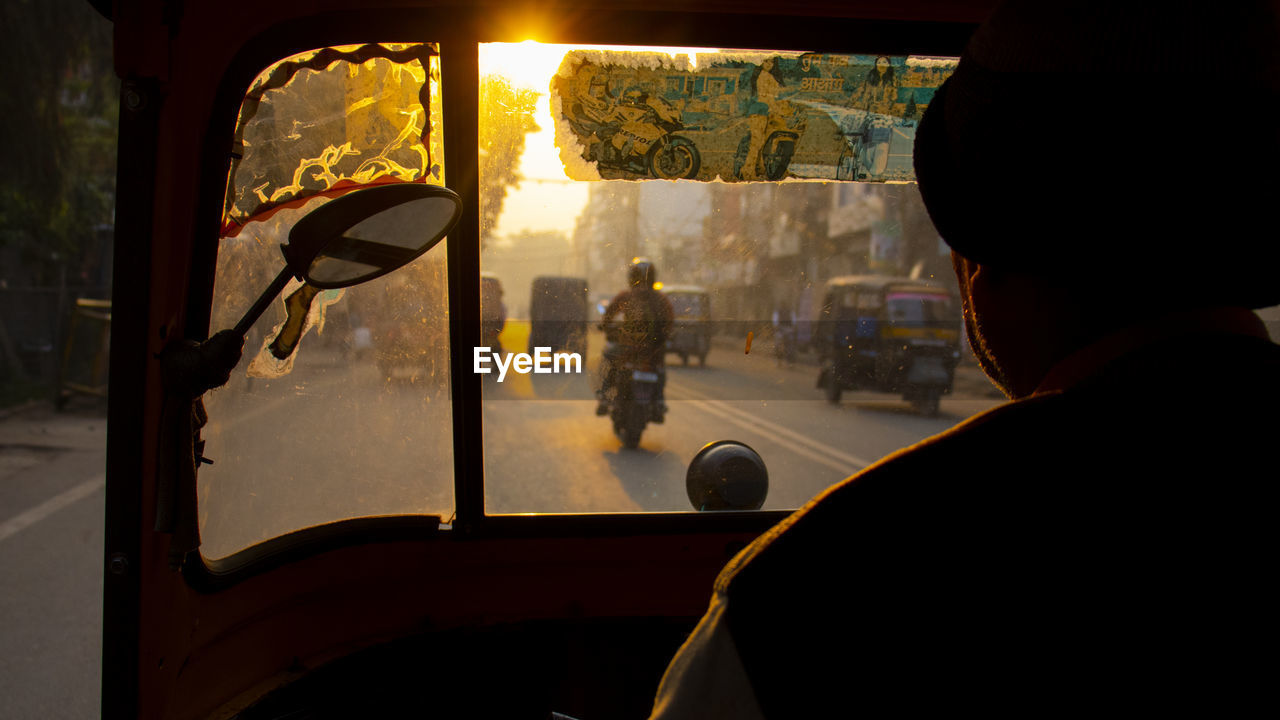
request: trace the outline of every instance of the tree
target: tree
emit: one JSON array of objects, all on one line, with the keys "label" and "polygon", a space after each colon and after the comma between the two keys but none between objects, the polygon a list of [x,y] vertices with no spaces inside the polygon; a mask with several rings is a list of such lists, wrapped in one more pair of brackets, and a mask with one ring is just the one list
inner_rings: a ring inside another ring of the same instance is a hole
[{"label": "tree", "polygon": [[119,84],[112,66],[112,25],[83,0],[7,0],[0,9],[3,26],[14,29],[0,47],[0,61],[7,70],[0,92],[6,110],[0,117],[0,157],[4,157],[7,172],[0,174],[0,246],[17,248],[29,275],[23,283],[48,284],[59,267],[83,265],[84,254],[92,246],[96,226],[111,222],[114,199],[116,131]]},{"label": "tree", "polygon": [[[119,86],[112,65],[112,25],[83,0],[7,0],[0,4],[0,26],[11,28],[0,48],[0,64],[6,72],[0,91],[0,157],[4,157],[4,172],[0,174],[0,253],[5,259],[0,285],[47,286],[87,268],[86,260],[97,236],[97,227],[111,221],[114,202],[116,133]],[[15,346],[24,339],[11,336],[0,311],[0,380],[0,394],[8,395],[7,381],[25,382],[27,375]]]},{"label": "tree", "polygon": [[538,93],[533,89],[515,89],[508,79],[500,75],[487,75],[481,80],[479,130],[480,211],[482,239],[493,229],[501,213],[508,187],[517,186],[522,178],[518,170],[519,159],[523,153],[527,134],[540,129],[533,116]]}]

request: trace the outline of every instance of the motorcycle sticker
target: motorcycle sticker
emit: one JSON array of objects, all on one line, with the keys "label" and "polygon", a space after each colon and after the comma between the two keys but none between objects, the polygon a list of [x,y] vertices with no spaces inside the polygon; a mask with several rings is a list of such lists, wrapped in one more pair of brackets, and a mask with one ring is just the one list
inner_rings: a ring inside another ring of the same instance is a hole
[{"label": "motorcycle sticker", "polygon": [[955,58],[865,56],[806,53],[713,52],[671,56],[660,52],[578,51],[568,52],[551,84],[558,147],[568,175],[574,179],[683,179],[743,181],[801,178],[874,181],[913,181],[911,154],[916,125],[937,88],[955,68]]}]

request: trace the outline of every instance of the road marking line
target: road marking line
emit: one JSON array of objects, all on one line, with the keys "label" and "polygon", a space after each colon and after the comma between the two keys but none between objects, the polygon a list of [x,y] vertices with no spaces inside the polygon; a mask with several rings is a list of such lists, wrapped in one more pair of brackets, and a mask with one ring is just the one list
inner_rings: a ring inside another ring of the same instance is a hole
[{"label": "road marking line", "polygon": [[105,477],[99,475],[77,486],[73,487],[14,517],[0,523],[0,542],[41,521],[60,510],[92,494],[105,485]]},{"label": "road marking line", "polygon": [[700,394],[687,388],[672,388],[677,396],[684,395],[698,403],[697,407],[717,415],[751,431],[771,433],[775,436],[781,436],[801,447],[789,447],[793,451],[833,468],[850,474],[868,466],[871,462],[856,456],[840,451],[825,444],[802,435],[794,431]]},{"label": "road marking line", "polygon": [[[791,445],[782,445],[786,450],[811,460],[841,473],[842,478],[852,474],[859,468],[850,468],[847,464],[839,462],[827,456],[804,447]],[[713,407],[706,403],[694,401],[698,403],[694,407],[707,413],[721,418],[750,432],[758,433],[767,438],[763,428],[746,423],[733,415]]]},{"label": "road marking line", "polygon": [[729,406],[721,401],[713,400],[707,400],[711,404],[719,406],[728,412],[737,414],[749,423],[753,423],[773,433],[786,437],[792,441],[850,465],[859,470],[868,466],[873,462],[837,449],[782,426],[736,408]]}]

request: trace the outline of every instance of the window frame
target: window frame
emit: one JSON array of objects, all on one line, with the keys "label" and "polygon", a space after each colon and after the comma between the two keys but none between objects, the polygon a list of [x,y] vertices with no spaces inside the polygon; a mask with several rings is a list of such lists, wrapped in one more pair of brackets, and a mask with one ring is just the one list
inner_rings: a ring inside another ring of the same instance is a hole
[{"label": "window frame", "polygon": [[[491,21],[485,8],[425,8],[322,14],[270,28],[246,43],[235,55],[214,95],[201,164],[196,225],[200,230],[192,252],[185,317],[185,336],[196,339],[208,336],[229,147],[243,96],[258,73],[286,56],[322,47],[377,42],[438,42],[440,55],[445,183],[463,198],[463,216],[447,241],[451,357],[480,344],[481,323],[479,301],[481,291],[478,156],[479,51],[481,43],[518,42],[526,38]],[[464,362],[450,362],[455,513],[449,526],[433,516],[354,518],[291,532],[215,560],[192,552],[181,567],[188,585],[201,592],[216,592],[272,568],[334,548],[407,539],[631,536],[657,534],[762,532],[792,511],[499,515],[485,514],[481,379]],[[703,47],[753,47],[781,51],[958,56],[975,25],[965,23],[823,18],[821,22],[802,16],[590,9],[580,12],[539,40],[545,43]],[[784,39],[812,39],[803,45]]]}]

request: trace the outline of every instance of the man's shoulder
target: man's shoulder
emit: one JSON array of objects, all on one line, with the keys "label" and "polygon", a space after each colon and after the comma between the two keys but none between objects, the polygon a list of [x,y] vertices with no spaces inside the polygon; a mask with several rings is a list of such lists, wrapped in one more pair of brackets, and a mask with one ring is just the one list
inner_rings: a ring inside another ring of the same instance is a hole
[{"label": "man's shoulder", "polygon": [[957,497],[972,499],[983,493],[982,484],[995,480],[980,471],[978,458],[998,456],[1020,438],[1054,434],[1058,426],[1071,424],[1070,411],[1062,412],[1063,397],[1054,395],[1008,403],[968,419],[950,429],[891,454],[821,493],[759,538],[723,572],[719,581],[724,587],[747,566],[760,573],[775,564],[792,566],[793,553],[813,558],[843,551],[854,536],[872,535],[871,527],[882,528],[892,523],[895,516],[914,524],[926,512],[951,513]]},{"label": "man's shoulder", "polygon": [[1267,466],[1270,442],[1280,424],[1256,409],[1280,401],[1280,346],[1253,338],[1204,340],[1201,347],[1165,347],[1134,354],[1078,387],[1008,403],[966,420],[948,430],[892,454],[830,488],[770,530],[726,568],[717,583],[720,590],[754,575],[773,583],[781,576],[801,576],[869,545],[890,557],[920,551],[919,539],[938,542],[950,529],[970,538],[993,527],[1040,532],[1036,527],[1022,528],[1020,517],[1039,517],[1048,527],[1078,512],[1090,512],[1096,498],[1105,495],[1113,508],[1164,502],[1163,492],[1175,503],[1183,490],[1206,498],[1203,480],[1212,477],[1214,493],[1250,475],[1250,465]]},{"label": "man's shoulder", "polygon": [[[1248,403],[1240,389],[1254,380],[1265,387],[1261,397],[1273,397],[1277,380],[1265,377],[1278,351],[1256,344],[1220,362],[1201,376],[1175,358],[1164,371],[1154,371],[1145,357],[1107,374],[1108,382],[1008,403],[888,457],[835,486],[770,530],[728,565],[715,584],[727,625],[762,708],[794,708],[794,687],[835,688],[861,674],[876,688],[903,678],[894,668],[931,666],[916,651],[954,660],[940,676],[976,681],[962,649],[981,643],[1006,648],[1010,658],[1055,647],[1082,648],[1116,637],[1132,619],[1131,610],[1172,607],[1150,624],[1163,632],[1167,618],[1225,599],[1227,604],[1252,596],[1236,587],[1214,598],[1187,588],[1229,588],[1222,580],[1265,560],[1270,491],[1256,469],[1266,465],[1276,421],[1204,411]],[[1224,365],[1238,367],[1244,379],[1221,377]],[[833,667],[816,660],[835,651],[841,662]],[[1124,602],[1113,614],[1098,597]],[[1015,662],[1004,667],[1012,673],[1030,669]],[[1029,638],[1042,638],[1045,646],[1025,645]]]},{"label": "man's shoulder", "polygon": [[[1008,403],[881,460],[831,489],[769,531],[731,563],[717,580],[716,591],[725,604],[725,621],[763,708],[780,708],[793,701],[786,687],[838,687],[842,672],[875,676],[874,686],[887,679],[879,675],[905,658],[896,655],[916,645],[933,630],[948,630],[942,617],[959,605],[949,596],[966,582],[978,582],[979,574],[963,578],[975,530],[982,532],[996,491],[984,485],[1004,481],[984,478],[973,462],[981,453],[993,452],[1004,432],[1036,423],[1040,417],[1052,418],[1060,396]],[[829,666],[815,659],[836,648],[841,663]]]}]

